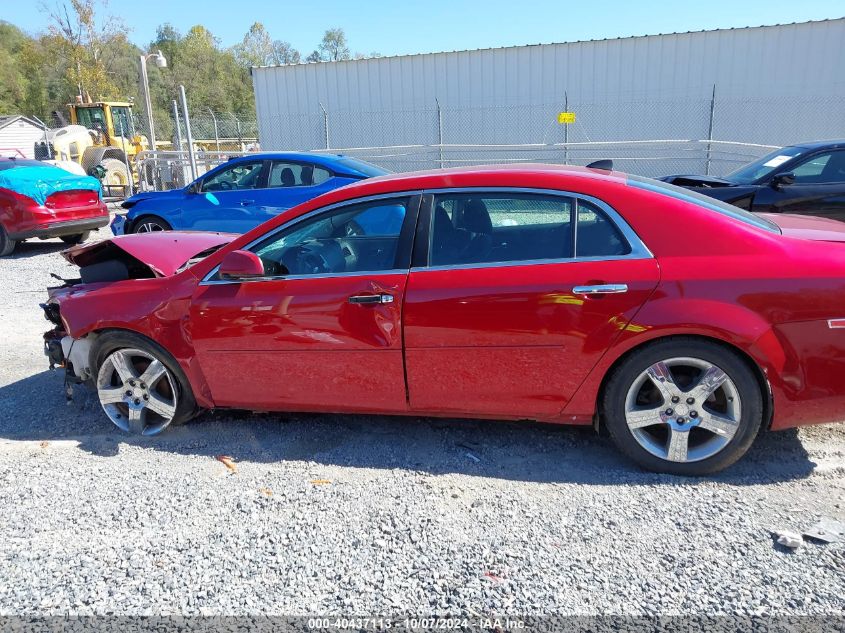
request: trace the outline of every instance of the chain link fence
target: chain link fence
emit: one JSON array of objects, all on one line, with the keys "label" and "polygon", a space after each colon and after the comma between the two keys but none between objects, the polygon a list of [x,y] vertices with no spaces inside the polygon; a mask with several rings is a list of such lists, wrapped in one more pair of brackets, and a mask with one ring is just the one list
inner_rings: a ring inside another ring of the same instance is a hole
[{"label": "chain link fence", "polygon": [[[613,159],[616,169],[651,177],[681,173],[699,173],[721,176],[779,146],[802,141],[845,136],[845,97],[811,97],[771,99],[719,98],[717,89],[711,98],[584,103],[567,94],[557,103],[476,107],[442,107],[435,100],[427,107],[378,111],[352,111],[316,103],[312,112],[255,119],[199,111],[191,116],[194,145],[204,170],[242,151],[303,150],[342,153],[367,160],[394,172],[467,165],[538,162],[583,165],[599,159]],[[145,188],[168,188],[187,179],[188,152],[143,154],[138,167],[151,176],[140,183]],[[576,116],[573,123],[558,123],[558,114],[571,111]],[[180,178],[163,177],[159,174],[179,173]],[[182,131],[182,149],[188,150]]]},{"label": "chain link fence", "polygon": [[[215,112],[209,109],[190,113],[190,122],[195,149],[210,151],[250,151],[258,146],[258,135],[257,122],[254,115]],[[157,149],[165,151],[187,151],[187,132],[184,120],[180,110],[178,123],[172,111],[168,118],[158,117],[154,120]],[[133,121],[136,133],[150,137],[148,120],[145,113],[136,111],[133,115]]]}]

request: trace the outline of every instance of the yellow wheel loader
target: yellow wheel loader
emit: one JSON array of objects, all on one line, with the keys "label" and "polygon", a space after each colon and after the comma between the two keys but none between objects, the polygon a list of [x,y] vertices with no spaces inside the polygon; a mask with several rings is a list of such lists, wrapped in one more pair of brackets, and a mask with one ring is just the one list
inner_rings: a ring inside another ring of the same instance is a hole
[{"label": "yellow wheel loader", "polygon": [[76,104],[69,104],[70,124],[62,127],[46,131],[44,139],[35,143],[35,159],[63,163],[72,162],[80,165],[85,174],[94,175],[102,180],[105,197],[126,197],[130,192],[136,156],[140,152],[149,149],[147,138],[135,132],[132,116],[132,104],[127,102],[108,102],[82,103],[80,99]]}]

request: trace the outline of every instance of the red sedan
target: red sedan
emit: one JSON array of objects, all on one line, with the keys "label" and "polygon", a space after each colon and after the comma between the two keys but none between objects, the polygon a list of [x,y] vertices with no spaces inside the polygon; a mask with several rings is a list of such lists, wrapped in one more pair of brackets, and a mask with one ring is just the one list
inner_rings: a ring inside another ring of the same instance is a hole
[{"label": "red sedan", "polygon": [[845,400],[845,223],[799,216],[761,217],[669,184],[615,172],[541,165],[436,171],[380,177],[336,190],[295,208],[241,236],[173,232],[131,235],[73,249],[66,256],[81,267],[81,284],[54,289],[45,310],[58,327],[46,335],[48,355],[66,366],[70,379],[94,384],[106,415],[121,429],[151,436],[208,408],[477,417],[605,426],[621,451],[646,468],[680,474],[708,474],[730,465],[746,452],[759,432],[841,419]]},{"label": "red sedan", "polygon": [[70,245],[86,240],[90,232],[108,224],[109,220],[108,210],[102,199],[99,181],[92,177],[75,175],[60,168],[40,161],[26,159],[0,158],[0,256],[6,256],[13,252],[18,242],[31,238],[45,239],[58,237]]}]

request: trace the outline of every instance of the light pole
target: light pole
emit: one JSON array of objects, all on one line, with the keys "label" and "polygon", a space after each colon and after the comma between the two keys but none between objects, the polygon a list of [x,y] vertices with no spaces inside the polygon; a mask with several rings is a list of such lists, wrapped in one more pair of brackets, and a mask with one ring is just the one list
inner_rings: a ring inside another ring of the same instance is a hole
[{"label": "light pole", "polygon": [[147,71],[147,59],[154,59],[158,68],[167,68],[167,61],[160,49],[157,52],[140,56],[140,66],[142,87],[144,93],[146,110],[147,112],[150,149],[155,151],[156,145],[151,99]]}]

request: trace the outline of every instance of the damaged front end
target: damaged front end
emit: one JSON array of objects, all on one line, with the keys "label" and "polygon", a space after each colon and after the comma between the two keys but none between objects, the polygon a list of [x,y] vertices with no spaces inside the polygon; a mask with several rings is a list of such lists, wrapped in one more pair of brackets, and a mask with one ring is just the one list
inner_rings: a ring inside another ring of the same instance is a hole
[{"label": "damaged front end", "polygon": [[[98,337],[97,328],[99,323],[121,321],[125,318],[127,298],[137,299],[143,307],[139,284],[149,284],[176,274],[212,253],[236,237],[228,234],[160,232],[125,236],[74,247],[61,253],[67,261],[79,267],[79,278],[65,279],[52,275],[63,284],[48,288],[48,301],[40,304],[46,319],[55,326],[44,334],[44,351],[51,369],[64,368],[66,393],[70,400],[74,384],[93,383],[96,369],[90,354]],[[75,322],[70,324],[62,311],[63,304],[67,308],[72,305]],[[80,318],[80,305],[85,316]]]},{"label": "damaged front end", "polygon": [[54,371],[57,367],[64,369],[64,381],[66,397],[69,401],[73,398],[73,385],[86,383],[93,379],[90,358],[91,349],[97,337],[97,333],[91,333],[79,339],[72,338],[68,333],[68,329],[61,316],[61,310],[57,295],[71,286],[66,285],[59,287],[48,288],[48,302],[40,304],[47,320],[55,326],[43,334],[44,346],[44,352],[48,360],[49,369]]}]

